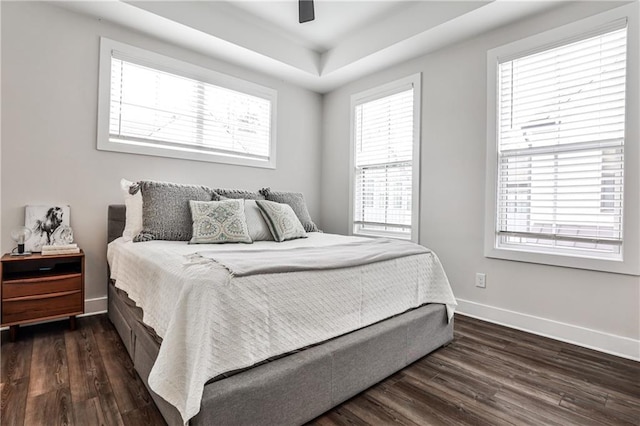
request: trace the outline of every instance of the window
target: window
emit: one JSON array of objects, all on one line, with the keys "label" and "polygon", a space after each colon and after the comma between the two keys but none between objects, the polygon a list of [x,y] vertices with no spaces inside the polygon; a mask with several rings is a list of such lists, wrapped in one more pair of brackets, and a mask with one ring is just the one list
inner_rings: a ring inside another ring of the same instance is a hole
[{"label": "window", "polygon": [[[489,98],[494,100],[489,112],[488,161],[488,183],[491,187],[491,225],[487,226],[485,254],[495,257],[604,270],[625,271],[638,268],[636,258],[622,266],[600,266],[588,261],[623,262],[626,247],[637,253],[637,235],[626,244],[625,228],[628,224],[625,205],[630,200],[637,212],[637,196],[628,196],[625,181],[628,166],[625,156],[628,144],[627,119],[627,46],[627,18],[622,18],[564,37],[557,36],[564,28],[489,52],[489,78],[495,81],[489,84]],[[568,258],[584,259],[574,262]]]},{"label": "window", "polygon": [[189,64],[102,38],[101,46],[100,103],[98,149],[187,159],[264,167],[275,167],[274,113],[276,96],[275,91]]},{"label": "window", "polygon": [[352,96],[352,156],[351,205],[350,224],[351,232],[356,235],[385,236],[418,241],[419,150],[420,120],[420,73],[410,77]]}]

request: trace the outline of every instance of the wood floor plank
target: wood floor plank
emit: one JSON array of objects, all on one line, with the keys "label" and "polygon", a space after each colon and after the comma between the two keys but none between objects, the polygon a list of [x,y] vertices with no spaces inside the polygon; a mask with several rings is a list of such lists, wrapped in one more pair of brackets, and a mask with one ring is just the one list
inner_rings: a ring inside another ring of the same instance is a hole
[{"label": "wood floor plank", "polygon": [[369,423],[364,420],[348,409],[342,406],[339,406],[332,410],[345,424],[355,426],[367,426]]},{"label": "wood floor plank", "polygon": [[109,320],[107,315],[97,315],[95,316],[87,317],[86,320],[89,326],[90,326],[94,333],[110,333],[114,330],[114,326]]},{"label": "wood floor plank", "polygon": [[526,415],[537,419],[535,424],[553,425],[551,424],[564,425],[598,426],[599,423],[589,418],[562,408],[557,404],[549,404],[531,397],[528,393],[522,392],[518,389],[504,387],[494,395],[493,400],[502,405],[511,407],[511,411],[520,415],[527,413]]},{"label": "wood floor plank", "polygon": [[4,425],[20,425],[24,423],[26,403],[29,387],[33,339],[29,338],[25,338],[15,342],[6,341],[2,343],[0,384],[2,388],[0,394],[0,423]]},{"label": "wood floor plank", "polygon": [[[441,369],[449,369],[449,371],[459,370],[469,377],[478,377],[488,383],[498,383],[502,386],[523,386],[518,380],[512,378],[534,374],[536,373],[527,366],[503,361],[487,355],[482,352],[478,351],[473,347],[460,348],[451,346],[444,352],[435,352],[432,357],[425,358],[426,363],[437,366]],[[558,403],[560,399],[561,395],[555,395],[550,393],[546,393],[545,398],[551,403]],[[539,391],[535,386],[531,393],[537,397],[541,397],[545,392]]]},{"label": "wood floor plank", "polygon": [[107,425],[119,426],[123,426],[124,422],[115,397],[110,385],[108,385],[98,392],[98,398],[102,412],[102,416],[103,416]]},{"label": "wood floor plank", "polygon": [[382,386],[376,386],[367,390],[367,396],[377,404],[385,406],[413,422],[418,424],[439,425],[443,425],[452,424],[448,420],[433,410],[427,405],[403,395],[391,392],[386,388]]},{"label": "wood floor plank", "polygon": [[428,406],[431,412],[443,420],[452,421],[460,425],[471,425],[487,423],[487,419],[482,416],[482,413],[473,410],[470,406],[460,399],[451,399],[451,393],[439,391],[430,386],[426,387],[419,382],[410,377],[408,377],[387,387],[388,391],[407,398],[420,405]]},{"label": "wood floor plank", "polygon": [[637,361],[632,360],[619,357],[591,349],[565,343],[562,347],[561,352],[575,356],[575,359],[582,361],[594,361],[606,365],[610,365],[617,370],[626,370],[630,375],[634,375],[639,379],[638,374]]},{"label": "wood floor plank", "polygon": [[605,405],[607,409],[613,410],[631,418],[635,418],[640,425],[640,399],[636,400],[624,399],[614,396],[610,395]]},{"label": "wood floor plank", "polygon": [[123,422],[128,426],[145,426],[149,425],[158,426],[162,426],[167,425],[158,410],[152,405],[146,405],[129,411],[123,415]]},{"label": "wood floor plank", "polygon": [[107,426],[111,424],[106,421],[101,407],[99,398],[97,397],[92,398],[79,401],[74,401],[73,405],[75,421],[77,425],[84,425]]},{"label": "wood floor plank", "polygon": [[27,376],[7,383],[3,383],[2,387],[0,413],[0,424],[5,425],[13,425],[17,426],[25,424],[25,414],[29,382],[29,377]]},{"label": "wood floor plank", "polygon": [[[116,399],[112,390],[110,382],[102,382],[97,380],[95,376],[86,376],[86,381],[94,380],[93,385],[96,396],[88,399],[81,396],[77,397],[73,397],[74,405],[79,404],[86,406],[82,411],[91,410],[94,405],[101,412],[94,415],[98,418],[103,419],[106,425],[124,425]],[[90,413],[85,415],[93,417]],[[73,387],[72,394],[73,396]]]},{"label": "wood floor plank", "polygon": [[74,367],[69,370],[70,387],[72,396],[75,401],[84,401],[93,398],[97,396],[96,388],[103,386],[107,379],[97,345],[95,342],[91,328],[88,324],[81,323],[75,331],[69,331],[65,332],[65,341],[68,363]]},{"label": "wood floor plank", "polygon": [[559,355],[566,359],[581,363],[583,365],[587,365],[605,370],[615,374],[625,376],[637,382],[640,381],[640,377],[637,370],[637,362],[618,357],[608,355],[584,348],[579,348],[575,346],[561,349]]},{"label": "wood floor plank", "polygon": [[490,398],[495,392],[494,388],[486,394],[480,394],[475,391],[471,390],[472,385],[465,384],[461,387],[459,382],[455,380],[451,380],[443,374],[439,374],[423,386],[419,384],[413,383],[417,386],[423,387],[431,393],[439,395],[443,397],[458,407],[467,407],[478,419],[482,419],[481,423],[485,424],[500,425],[508,425],[512,423],[514,416],[507,413],[505,407],[497,406]]},{"label": "wood floor plank", "polygon": [[627,414],[623,412],[606,408],[604,405],[599,405],[593,404],[588,400],[570,395],[565,395],[561,401],[560,406],[568,409],[575,413],[598,422],[604,425],[622,425],[637,426],[640,422],[640,416],[627,416]]},{"label": "wood floor plank", "polygon": [[308,423],[308,425],[321,426],[366,426],[370,424],[366,420],[362,419],[352,412],[342,406],[337,406],[332,410]]},{"label": "wood floor plank", "polygon": [[28,377],[30,373],[33,339],[29,338],[25,338],[14,342],[6,342],[2,344],[1,363],[1,371],[0,382],[6,383],[26,377]]},{"label": "wood floor plank", "polygon": [[610,390],[615,390],[616,394],[631,396],[637,396],[640,392],[640,386],[625,380],[619,380],[599,371],[582,367],[579,363],[572,362],[562,362],[556,358],[535,357],[535,354],[525,355],[508,347],[498,356],[518,362],[529,363],[537,372],[541,372],[570,384],[582,392],[594,395],[599,395],[606,396]]},{"label": "wood floor plank", "polygon": [[466,396],[473,401],[480,399],[487,399],[494,395],[502,386],[501,382],[487,378],[488,377],[477,378],[457,368],[442,363],[436,368],[432,368],[438,372],[435,376],[410,374],[408,370],[406,375],[420,382],[426,387],[431,386],[435,383],[444,382],[448,383],[458,393]]},{"label": "wood floor plank", "polygon": [[335,415],[334,414],[333,412],[329,412],[325,414],[320,416],[308,423],[307,422],[307,426],[336,426],[340,425],[331,417]]},{"label": "wood floor plank", "polygon": [[74,415],[70,392],[68,387],[59,387],[59,388],[43,393],[28,398],[27,403],[25,417],[25,425],[41,426],[54,425],[66,426],[75,424]]},{"label": "wood floor plank", "polygon": [[615,369],[600,363],[594,363],[582,360],[573,356],[569,357],[562,353],[554,358],[555,365],[560,368],[566,367],[576,374],[583,377],[590,383],[608,389],[614,389],[619,393],[630,395],[635,395],[640,394],[640,378],[627,369]]},{"label": "wood floor plank", "polygon": [[427,382],[437,376],[440,372],[440,370],[418,360],[406,368],[402,371],[402,375],[397,380],[391,381],[385,380],[385,383],[390,384],[394,383],[396,381],[400,380],[405,376],[410,376],[422,381],[426,383]]},{"label": "wood floor plank", "polygon": [[479,320],[461,315],[455,315],[455,324],[462,328],[469,325],[479,332],[488,334],[500,338],[509,340],[515,342],[527,343],[537,345],[544,350],[559,351],[563,348],[567,347],[566,343],[541,336],[536,335],[519,330],[484,321]]},{"label": "wood floor plank", "polygon": [[352,404],[345,405],[344,409],[348,410],[364,421],[366,425],[380,425],[391,424],[405,426],[420,426],[420,425],[403,416],[399,413],[383,405],[377,403],[366,395],[360,395],[354,399]]},{"label": "wood floor plank", "polygon": [[86,318],[86,326],[91,330],[97,350],[95,358],[96,366],[96,377],[101,377],[103,373],[107,378],[107,383],[103,383],[99,379],[95,383],[98,396],[103,415],[107,424],[118,426],[124,425],[121,413],[116,400],[111,382],[111,378],[107,372],[103,358],[95,339],[95,335],[103,332],[112,333],[114,339],[117,338],[120,342],[119,346],[124,352],[124,348],[114,327],[109,323],[111,327],[105,330],[104,319],[108,320],[106,315],[101,315]]},{"label": "wood floor plank", "polygon": [[64,334],[61,328],[39,336],[35,339],[33,343],[29,388],[28,394],[29,398],[54,391],[61,388],[68,387],[69,379]]},{"label": "wood floor plank", "polygon": [[112,332],[96,332],[94,335],[107,374],[121,415],[139,407],[147,405],[152,402],[151,398],[139,377],[135,371],[131,360],[118,335]]},{"label": "wood floor plank", "polygon": [[465,323],[463,323],[458,326],[457,337],[462,338],[470,338],[476,340],[480,344],[499,349],[503,348],[510,343],[510,340],[499,336],[498,334],[484,331],[480,331]]},{"label": "wood floor plank", "polygon": [[606,390],[598,386],[593,386],[582,376],[567,368],[560,368],[554,363],[552,358],[546,358],[542,356],[536,357],[532,355],[523,355],[509,346],[499,352],[489,347],[478,349],[474,346],[465,346],[463,350],[452,348],[450,359],[465,360],[475,359],[479,360],[486,359],[490,362],[484,364],[484,368],[494,367],[492,373],[498,377],[502,374],[499,369],[504,369],[511,372],[517,376],[537,376],[541,381],[549,384],[548,390],[559,389],[561,396],[569,392],[580,392],[585,398],[590,397],[594,402],[605,403],[607,396]]}]

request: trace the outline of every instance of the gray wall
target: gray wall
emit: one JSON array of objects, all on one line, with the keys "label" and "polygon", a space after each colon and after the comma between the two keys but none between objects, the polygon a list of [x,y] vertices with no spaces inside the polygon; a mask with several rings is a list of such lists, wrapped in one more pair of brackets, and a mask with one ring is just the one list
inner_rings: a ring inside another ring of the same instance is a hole
[{"label": "gray wall", "polygon": [[[460,300],[461,311],[549,335],[579,341],[584,330],[586,344],[605,346],[600,340],[607,340],[608,350],[623,351],[625,347],[637,351],[640,334],[640,277],[490,259],[483,257],[486,131],[486,56],[487,50],[572,21],[610,7],[606,4],[585,2],[511,25],[374,74],[325,95],[323,123],[322,188],[322,224],[327,232],[348,233],[349,125],[350,95],[417,72],[422,72],[422,134],[420,226],[420,243],[434,249],[444,264],[455,294]],[[474,286],[475,272],[487,273],[487,289],[479,289]],[[626,191],[639,191],[637,185]]]},{"label": "gray wall", "polygon": [[[86,299],[94,299],[106,296],[106,213],[108,204],[123,202],[119,187],[119,179],[151,179],[225,187],[256,189],[266,185],[276,189],[303,191],[312,215],[319,215],[319,174],[320,138],[321,96],[281,81],[166,44],[114,25],[67,11],[51,4],[30,2],[2,2],[2,65],[2,168],[2,251],[7,252],[14,246],[9,234],[13,228],[24,223],[24,206],[28,204],[65,203],[71,205],[71,223],[77,242],[85,250],[87,264]],[[273,170],[98,151],[96,147],[99,36],[104,36],[186,61],[273,88],[278,91],[277,132],[277,169]]]}]

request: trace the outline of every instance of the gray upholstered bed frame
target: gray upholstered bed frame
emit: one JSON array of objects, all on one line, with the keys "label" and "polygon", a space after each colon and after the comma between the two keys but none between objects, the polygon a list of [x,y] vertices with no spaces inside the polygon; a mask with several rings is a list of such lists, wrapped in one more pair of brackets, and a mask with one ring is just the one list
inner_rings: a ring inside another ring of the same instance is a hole
[{"label": "gray upholstered bed frame", "polygon": [[[190,420],[190,425],[292,425],[303,424],[451,341],[453,337],[453,322],[447,323],[444,304],[429,304],[326,342],[207,384],[204,389],[200,413]],[[147,380],[160,346],[141,322],[141,311],[121,292],[116,290],[110,280],[108,310],[109,316],[132,359],[136,370],[148,389]],[[125,210],[124,205],[110,205],[108,212],[108,242],[120,236],[124,228]],[[169,425],[183,424],[177,410],[149,389],[150,394]]]}]

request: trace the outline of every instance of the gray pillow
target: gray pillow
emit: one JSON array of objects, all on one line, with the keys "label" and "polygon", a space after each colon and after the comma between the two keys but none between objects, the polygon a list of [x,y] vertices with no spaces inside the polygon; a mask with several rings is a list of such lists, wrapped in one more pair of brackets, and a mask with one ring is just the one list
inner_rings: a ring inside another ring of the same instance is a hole
[{"label": "gray pillow", "polygon": [[192,219],[189,204],[189,200],[204,201],[210,201],[217,198],[211,188],[198,185],[188,185],[151,181],[141,181],[138,186],[142,193],[143,205],[143,224],[142,231],[134,238],[134,242],[157,240],[190,241],[192,235]]},{"label": "gray pillow", "polygon": [[276,242],[300,238],[307,238],[306,233],[295,213],[291,207],[287,204],[280,203],[264,200],[256,200],[256,203],[260,210]]},{"label": "gray pillow", "polygon": [[249,233],[253,241],[273,241],[274,239],[268,226],[259,208],[256,203],[256,200],[244,200],[246,221]]},{"label": "gray pillow", "polygon": [[292,208],[306,232],[319,232],[317,225],[312,220],[309,213],[302,193],[297,192],[273,191],[269,188],[263,188],[258,192],[264,196],[266,200],[287,204]]},{"label": "gray pillow", "polygon": [[215,193],[222,197],[230,199],[241,199],[262,200],[266,198],[259,193],[250,191],[234,189],[214,189]]},{"label": "gray pillow", "polygon": [[247,226],[244,210],[244,200],[204,201],[189,201],[193,223],[193,235],[189,244],[210,243],[231,243],[235,242],[252,243]]}]

